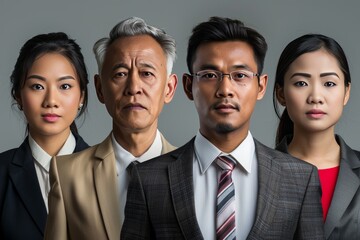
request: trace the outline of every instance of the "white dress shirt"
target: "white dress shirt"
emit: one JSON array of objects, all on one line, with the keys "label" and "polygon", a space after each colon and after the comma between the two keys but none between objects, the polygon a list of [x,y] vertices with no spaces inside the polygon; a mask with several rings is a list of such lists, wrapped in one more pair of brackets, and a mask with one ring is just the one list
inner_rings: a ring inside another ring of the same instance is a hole
[{"label": "white dress shirt", "polygon": [[[216,211],[218,180],[220,176],[221,170],[219,166],[214,161],[222,152],[202,135],[198,132],[195,139],[195,152],[193,162],[193,172],[194,190],[196,217],[205,240],[216,240]],[[236,159],[238,163],[232,173],[232,178],[235,189],[235,202],[236,240],[246,239],[251,229],[255,219],[257,198],[258,180],[257,158],[255,152],[255,146],[253,138],[249,131],[247,136],[241,144],[233,151],[225,154],[229,154]]]},{"label": "white dress shirt", "polygon": [[130,179],[130,175],[127,169],[130,163],[134,161],[143,162],[152,158],[156,157],[160,155],[162,150],[162,144],[160,132],[157,129],[157,132],[154,141],[148,150],[144,154],[139,157],[136,157],[122,147],[115,139],[113,133],[111,136],[116,162],[116,166],[118,182],[118,186],[117,189],[119,189],[118,194],[118,198],[120,202],[120,222],[122,227],[124,219],[124,212],[127,194],[127,191]]},{"label": "white dress shirt", "polygon": [[[50,163],[52,156],[51,156],[41,148],[31,136],[29,133],[28,139],[33,158],[35,159],[34,163],[37,177],[46,208],[48,213],[48,195],[50,190],[49,173]],[[63,146],[58,153],[57,156],[69,154],[73,153],[76,146],[76,140],[71,131],[68,137]]]}]

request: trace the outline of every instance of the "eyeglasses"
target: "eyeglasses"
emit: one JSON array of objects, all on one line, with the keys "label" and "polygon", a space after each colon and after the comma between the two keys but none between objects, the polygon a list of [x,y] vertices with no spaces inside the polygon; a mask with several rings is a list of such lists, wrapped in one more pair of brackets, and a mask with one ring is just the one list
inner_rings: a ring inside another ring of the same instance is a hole
[{"label": "eyeglasses", "polygon": [[224,76],[228,74],[229,78],[239,85],[243,85],[249,83],[255,76],[259,78],[260,74],[251,72],[252,71],[245,70],[241,69],[243,70],[236,70],[229,73],[223,73],[219,71],[215,70],[203,70],[191,75],[197,78],[199,82],[217,83],[221,82]]}]

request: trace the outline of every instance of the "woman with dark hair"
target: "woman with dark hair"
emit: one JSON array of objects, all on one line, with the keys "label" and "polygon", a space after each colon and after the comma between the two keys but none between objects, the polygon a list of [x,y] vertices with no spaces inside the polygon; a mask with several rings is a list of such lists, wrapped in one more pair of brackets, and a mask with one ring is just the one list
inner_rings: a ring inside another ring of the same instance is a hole
[{"label": "woman with dark hair", "polygon": [[[283,51],[278,62],[273,97],[273,102],[275,110],[280,119],[276,139],[277,149],[315,165],[318,169],[322,191],[323,218],[325,223],[325,233],[326,239],[360,239],[360,153],[350,148],[339,135],[335,135],[335,126],[342,114],[343,109],[349,100],[351,83],[350,72],[346,57],[342,48],[335,40],[329,37],[317,34],[309,34],[300,37],[289,43]],[[285,107],[281,117],[278,103]]]},{"label": "woman with dark hair", "polygon": [[74,119],[85,112],[87,104],[87,92],[88,77],[83,57],[78,44],[62,32],[37,35],[26,42],[22,48],[11,76],[12,96],[17,105],[19,110],[23,112],[26,118],[28,135],[20,147],[6,151],[0,154],[0,239],[43,239],[43,235],[48,211],[47,198],[50,188],[48,172],[52,156],[68,154],[82,150],[89,147],[78,134]]}]

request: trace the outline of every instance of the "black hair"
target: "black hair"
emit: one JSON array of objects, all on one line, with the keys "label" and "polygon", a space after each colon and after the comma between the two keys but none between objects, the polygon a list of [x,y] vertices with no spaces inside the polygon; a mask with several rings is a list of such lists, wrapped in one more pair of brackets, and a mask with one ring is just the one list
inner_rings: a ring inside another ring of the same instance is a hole
[{"label": "black hair", "polygon": [[264,61],[267,49],[267,44],[263,36],[253,29],[245,26],[241,21],[233,19],[217,17],[211,17],[208,22],[203,22],[194,27],[192,34],[189,39],[187,53],[187,65],[190,73],[193,73],[192,64],[194,63],[197,49],[201,44],[212,42],[237,41],[237,40],[245,42],[251,46],[254,52],[259,74],[261,74],[264,65]]},{"label": "black hair", "polygon": [[327,36],[319,34],[307,34],[297,38],[288,44],[285,48],[281,54],[277,67],[274,87],[273,90],[273,105],[276,113],[280,120],[277,131],[276,136],[275,145],[279,144],[282,139],[287,135],[292,135],[294,128],[293,123],[289,116],[286,107],[281,115],[277,100],[277,91],[283,88],[284,84],[284,77],[290,66],[298,57],[306,53],[313,52],[318,50],[322,48],[326,50],[329,54],[333,55],[337,59],[340,68],[344,75],[344,80],[345,86],[349,86],[351,82],[350,72],[346,56],[341,46],[333,39]]},{"label": "black hair", "polygon": [[[88,102],[88,92],[87,88],[88,80],[88,75],[81,49],[74,39],[70,39],[65,33],[60,32],[37,35],[27,41],[22,47],[10,78],[11,82],[11,92],[12,96],[15,101],[20,98],[20,92],[24,85],[28,72],[37,58],[47,53],[57,53],[62,55],[68,59],[74,67],[79,80],[80,89],[83,94],[83,106],[79,112],[78,116],[82,115],[86,110]],[[73,132],[77,134],[77,128],[74,120],[70,127]]]}]

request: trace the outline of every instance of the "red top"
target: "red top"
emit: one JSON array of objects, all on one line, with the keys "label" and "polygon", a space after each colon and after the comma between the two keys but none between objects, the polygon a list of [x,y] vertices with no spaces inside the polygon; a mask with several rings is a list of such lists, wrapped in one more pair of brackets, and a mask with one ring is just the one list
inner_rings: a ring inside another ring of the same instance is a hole
[{"label": "red top", "polygon": [[323,211],[323,218],[324,222],[325,222],[328,211],[333,195],[336,184],[339,171],[339,166],[335,167],[326,169],[320,169],[318,170],[320,181],[322,191],[322,195],[321,199]]}]

